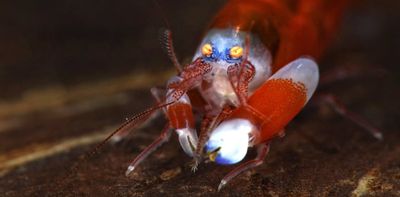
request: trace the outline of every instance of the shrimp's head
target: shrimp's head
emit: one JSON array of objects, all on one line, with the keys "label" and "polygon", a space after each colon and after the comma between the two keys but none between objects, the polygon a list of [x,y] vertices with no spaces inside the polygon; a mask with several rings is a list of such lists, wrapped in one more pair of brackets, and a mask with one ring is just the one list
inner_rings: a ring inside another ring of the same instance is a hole
[{"label": "shrimp's head", "polygon": [[226,28],[222,29],[216,28],[210,30],[204,37],[194,55],[193,60],[194,61],[200,57],[205,62],[211,65],[212,69],[204,79],[207,83],[214,84],[212,88],[216,89],[217,94],[222,94],[221,97],[225,97],[224,93],[219,93],[219,91],[227,91],[230,95],[234,92],[228,89],[223,81],[221,84],[221,79],[227,81],[227,73],[229,68],[237,67],[241,65],[251,65],[255,68],[254,76],[249,84],[249,91],[251,92],[261,85],[265,81],[266,81],[271,74],[271,69],[272,57],[270,52],[258,36],[249,32],[240,30],[235,28]]},{"label": "shrimp's head", "polygon": [[242,61],[244,53],[245,41],[244,42],[245,33],[241,32],[229,31],[217,31],[219,32],[214,32],[206,36],[199,48],[198,53],[205,61],[210,62],[219,62],[223,64],[229,65],[236,64]]},{"label": "shrimp's head", "polygon": [[246,156],[249,145],[251,132],[255,131],[255,127],[252,123],[247,120],[243,119],[234,119],[225,121],[218,126],[212,133],[205,147],[208,156],[210,160],[220,164],[226,165],[238,163]]}]

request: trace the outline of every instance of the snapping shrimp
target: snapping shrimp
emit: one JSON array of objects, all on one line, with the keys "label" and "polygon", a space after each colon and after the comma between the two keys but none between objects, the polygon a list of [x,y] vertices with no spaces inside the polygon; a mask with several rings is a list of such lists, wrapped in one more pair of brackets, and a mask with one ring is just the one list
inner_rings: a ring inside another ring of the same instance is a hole
[{"label": "snapping shrimp", "polygon": [[[238,164],[246,155],[249,147],[256,147],[258,151],[256,158],[240,165],[223,178],[218,188],[218,191],[233,178],[242,172],[262,164],[269,151],[271,139],[284,135],[284,128],[299,112],[311,98],[318,85],[319,73],[317,62],[333,38],[341,16],[348,3],[346,0],[327,1],[319,0],[303,0],[299,1],[279,0],[230,0],[220,11],[211,23],[194,55],[192,62],[184,67],[180,65],[175,55],[170,32],[166,31],[165,38],[168,53],[179,73],[169,80],[165,89],[151,89],[159,104],[130,119],[112,134],[125,133],[160,109],[164,112],[168,120],[160,136],[131,162],[126,172],[127,176],[154,150],[169,139],[173,131],[177,133],[182,150],[194,160],[193,170],[204,158],[222,165]],[[379,137],[379,131],[363,121],[354,121]],[[200,128],[195,127],[194,108],[203,117]]]}]

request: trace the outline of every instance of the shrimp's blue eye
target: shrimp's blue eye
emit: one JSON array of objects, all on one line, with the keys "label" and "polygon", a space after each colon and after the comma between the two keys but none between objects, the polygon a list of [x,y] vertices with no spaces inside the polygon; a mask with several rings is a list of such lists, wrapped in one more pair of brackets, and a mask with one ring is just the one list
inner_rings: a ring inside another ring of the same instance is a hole
[{"label": "shrimp's blue eye", "polygon": [[233,46],[235,47],[227,48],[225,49],[225,53],[224,60],[228,62],[229,63],[238,63],[242,60],[243,52],[243,48],[239,46]]},{"label": "shrimp's blue eye", "polygon": [[205,43],[201,48],[201,52],[203,56],[203,58],[207,61],[214,62],[212,61],[217,61],[220,56],[220,54],[217,48],[211,43]]},{"label": "shrimp's blue eye", "polygon": [[229,54],[231,58],[236,59],[241,58],[243,54],[243,48],[239,46],[235,46],[233,47],[229,50]]},{"label": "shrimp's blue eye", "polygon": [[213,48],[211,44],[207,43],[208,44],[204,44],[201,50],[202,54],[207,57],[210,57],[211,56],[213,52]]}]

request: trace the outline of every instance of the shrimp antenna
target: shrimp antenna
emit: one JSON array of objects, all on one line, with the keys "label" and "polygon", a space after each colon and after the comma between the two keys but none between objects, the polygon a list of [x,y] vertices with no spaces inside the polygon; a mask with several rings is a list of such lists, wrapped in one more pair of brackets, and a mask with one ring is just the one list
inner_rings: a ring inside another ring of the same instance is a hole
[{"label": "shrimp antenna", "polygon": [[165,25],[168,28],[164,29],[164,27],[160,32],[160,42],[162,46],[163,49],[168,56],[171,61],[174,65],[179,74],[180,73],[182,72],[182,67],[178,60],[177,56],[176,55],[173,43],[171,28],[166,16],[163,11],[163,10],[158,2],[159,1],[153,0],[154,3],[159,11],[160,14],[163,20]]},{"label": "shrimp antenna", "polygon": [[[171,101],[173,102],[165,103],[161,103],[154,106],[128,119],[127,121],[114,131],[106,138],[100,143],[95,146],[92,150],[83,155],[79,159],[79,161],[86,161],[91,157],[95,155],[101,147],[103,147],[105,143],[111,139],[115,134],[124,130],[131,129],[143,120],[145,120],[152,114],[156,111],[162,108],[170,105],[174,103],[176,101]],[[72,165],[67,171],[63,179],[64,180],[70,179],[73,175],[74,176],[80,167],[80,162],[76,161]],[[59,186],[61,186],[57,184],[55,188],[55,191],[59,191]]]},{"label": "shrimp antenna", "polygon": [[176,101],[171,101],[173,102],[165,103],[161,103],[146,110],[130,118],[118,128],[109,135],[101,142],[94,147],[92,151],[89,152],[90,157],[91,156],[97,153],[100,148],[116,134],[123,131],[129,130],[136,126],[136,125],[142,121],[147,119],[152,114],[159,109],[160,109],[169,105],[173,104]]}]

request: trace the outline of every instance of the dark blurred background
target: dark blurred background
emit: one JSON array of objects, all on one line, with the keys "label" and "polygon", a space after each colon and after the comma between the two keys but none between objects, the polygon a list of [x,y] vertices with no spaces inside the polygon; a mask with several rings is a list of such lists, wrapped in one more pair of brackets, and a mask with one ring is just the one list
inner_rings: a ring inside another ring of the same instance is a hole
[{"label": "dark blurred background", "polygon": [[0,97],[5,98],[16,96],[29,87],[39,87],[51,83],[58,83],[66,86],[87,81],[113,77],[140,69],[155,70],[171,69],[171,65],[161,49],[159,42],[159,30],[166,27],[163,16],[164,14],[170,25],[174,34],[177,51],[181,58],[191,56],[200,39],[206,25],[223,1],[206,2],[202,1],[158,1],[159,7],[152,1],[143,1],[125,0],[116,2],[110,1],[52,1],[40,0],[35,2],[23,1],[4,1],[0,3],[0,80],[1,88]]},{"label": "dark blurred background", "polygon": [[[158,30],[165,26],[160,10],[153,1],[141,1],[125,0],[116,2],[108,1],[24,1],[0,1],[0,82],[1,86],[0,97],[5,98],[15,96],[28,87],[35,87],[50,83],[59,83],[63,85],[69,85],[89,80],[113,77],[138,69],[143,69],[142,65],[146,65],[146,69],[168,69],[170,64],[163,54],[158,42]],[[344,23],[343,36],[338,40],[346,40],[347,44],[342,48],[348,52],[367,57],[369,62],[381,64],[390,69],[396,69],[395,62],[391,60],[399,54],[399,2],[395,0],[389,0],[377,2],[371,0],[359,2],[348,14]],[[223,3],[223,0],[213,1],[169,1],[163,0],[158,2],[173,31],[175,44],[180,58],[186,58],[191,56],[206,26],[214,14]],[[165,64],[154,67],[161,62]]]},{"label": "dark blurred background", "polygon": [[[16,0],[12,1],[0,1],[0,192],[7,196],[42,195],[55,188],[51,183],[57,183],[57,191],[77,195],[98,193],[104,195],[159,195],[160,189],[171,193],[178,192],[182,194],[209,193],[213,194],[221,178],[230,168],[210,166],[201,167],[196,175],[185,167],[190,160],[180,151],[175,139],[149,159],[137,176],[126,179],[123,174],[129,160],[154,139],[162,125],[156,122],[154,128],[148,128],[123,145],[106,147],[100,158],[86,161],[87,165],[74,179],[64,179],[65,169],[97,142],[102,139],[128,116],[143,110],[152,104],[149,87],[163,85],[174,69],[159,44],[159,30],[166,27],[163,14],[167,20],[172,31],[177,54],[181,61],[190,59],[212,17],[224,3],[224,0],[203,1],[197,0],[157,0],[158,6],[152,1],[126,0],[119,1],[89,0],[84,1],[46,0],[27,1]],[[321,89],[336,94],[353,110],[365,117],[384,131],[385,141],[380,143],[351,123],[325,110],[305,112],[290,127],[285,139],[276,143],[265,166],[251,174],[244,175],[220,194],[231,195],[273,195],[294,196],[303,195],[342,196],[348,194],[400,195],[399,124],[399,100],[400,68],[397,59],[400,55],[400,0],[366,1],[357,1],[346,13],[337,37],[320,63],[322,76],[340,67],[354,68],[360,75],[354,78],[337,82]],[[365,191],[357,190],[365,177],[372,175],[375,182],[367,186]],[[166,179],[158,176],[168,169],[179,169],[175,178]]]}]

